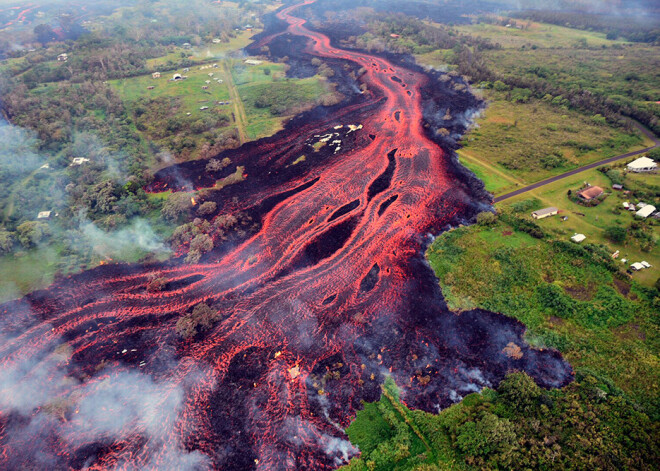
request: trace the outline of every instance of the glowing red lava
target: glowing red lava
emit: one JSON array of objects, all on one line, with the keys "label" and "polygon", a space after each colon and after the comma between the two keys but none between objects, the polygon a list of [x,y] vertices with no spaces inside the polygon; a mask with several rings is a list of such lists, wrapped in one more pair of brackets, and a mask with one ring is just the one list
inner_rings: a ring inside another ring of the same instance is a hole
[{"label": "glowing red lava", "polygon": [[[162,469],[333,469],[357,453],[342,433],[363,400],[375,400],[384,375],[393,375],[408,406],[435,411],[486,385],[494,385],[512,368],[528,370],[543,386],[559,386],[570,379],[570,368],[556,352],[532,350],[522,341],[523,325],[485,310],[454,314],[447,310],[432,273],[423,260],[423,234],[474,214],[469,188],[458,179],[451,159],[423,130],[421,91],[429,77],[371,55],[334,48],[326,36],[310,30],[292,14],[300,4],[282,9],[277,16],[288,23],[287,34],[308,38],[307,53],[333,60],[349,61],[366,70],[360,79],[370,90],[363,100],[312,123],[300,123],[295,132],[244,147],[232,154],[250,175],[246,181],[226,191],[237,196],[235,209],[260,208],[261,229],[240,244],[197,265],[104,266],[59,282],[48,289],[1,307],[0,342],[0,468],[94,469],[158,467]],[[299,172],[290,164],[305,141],[351,123],[364,126],[349,136],[344,126],[338,147],[323,163]],[[211,330],[187,342],[177,338],[174,326],[179,316],[201,302],[212,304],[222,317]],[[154,273],[168,281],[165,290],[153,294],[144,288]],[[521,354],[511,358],[502,351],[511,341],[521,347]]]}]

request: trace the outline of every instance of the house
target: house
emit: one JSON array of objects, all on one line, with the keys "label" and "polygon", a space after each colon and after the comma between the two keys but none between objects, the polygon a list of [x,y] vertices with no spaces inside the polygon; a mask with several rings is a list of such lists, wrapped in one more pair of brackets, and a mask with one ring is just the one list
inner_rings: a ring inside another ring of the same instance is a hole
[{"label": "house", "polygon": [[586,236],[583,234],[575,234],[575,235],[571,237],[571,240],[577,243],[580,243],[586,239]]},{"label": "house", "polygon": [[206,110],[210,108],[207,106],[203,106],[198,109],[202,110]]},{"label": "house", "polygon": [[639,262],[638,262],[631,264],[630,268],[635,271],[638,271],[643,269],[644,268],[645,268],[643,264]]},{"label": "house", "polygon": [[644,261],[639,262],[646,268],[650,268],[651,266],[648,262]]},{"label": "house", "polygon": [[602,195],[604,191],[601,187],[595,186],[590,186],[578,192],[578,197],[584,201],[591,201],[598,197]]},{"label": "house", "polygon": [[623,189],[623,185],[619,184],[613,184],[612,187],[612,189],[616,190],[620,190],[619,191]]},{"label": "house", "polygon": [[622,205],[625,209],[629,209],[629,203],[627,202],[623,202]]},{"label": "house", "polygon": [[74,158],[73,157],[72,164],[71,162],[70,166],[78,166],[82,165],[82,164],[90,161],[91,160],[87,158],[78,157]]},{"label": "house", "polygon": [[57,56],[57,61],[60,62],[67,62],[68,60],[68,56],[66,53],[62,53]]},{"label": "house", "polygon": [[190,49],[192,47],[191,44],[186,42],[187,43],[183,43],[182,47],[185,49]]},{"label": "house", "polygon": [[46,163],[42,165],[41,164],[40,169],[50,169],[50,167],[49,163]]},{"label": "house", "polygon": [[212,77],[215,75],[213,74],[215,73],[212,72],[208,73],[209,78],[210,77]]},{"label": "house", "polygon": [[531,213],[533,218],[536,219],[543,219],[543,218],[555,215],[558,213],[558,209],[555,207],[549,207],[539,210],[535,211]]},{"label": "house", "polygon": [[252,65],[259,65],[263,63],[263,61],[259,60],[252,59],[248,59],[244,61],[245,64]]},{"label": "house", "polygon": [[173,77],[172,80],[176,81],[178,80],[182,80],[182,75],[180,74],[176,73],[174,75],[173,73]]},{"label": "house", "polygon": [[644,207],[638,210],[635,214],[636,217],[639,217],[645,219],[656,211],[656,207],[652,205],[645,205]]},{"label": "house", "polygon": [[37,219],[48,219],[51,217],[52,211],[42,211],[38,213]]},{"label": "house", "polygon": [[657,163],[653,160],[645,156],[635,160],[627,165],[627,171],[638,173],[653,172],[657,171]]},{"label": "house", "polygon": [[161,73],[160,72],[156,72],[152,73],[152,79],[157,79],[161,77]]}]

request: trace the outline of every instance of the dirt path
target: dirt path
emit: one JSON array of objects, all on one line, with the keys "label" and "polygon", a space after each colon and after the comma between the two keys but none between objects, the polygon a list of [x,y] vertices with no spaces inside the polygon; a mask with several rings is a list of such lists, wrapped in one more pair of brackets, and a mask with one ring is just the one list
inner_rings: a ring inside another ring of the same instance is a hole
[{"label": "dirt path", "polygon": [[660,139],[642,126],[636,123],[635,126],[644,134],[654,142],[654,145],[643,149],[623,154],[596,162],[572,170],[562,174],[551,177],[516,190],[494,198],[494,204],[518,195],[523,194],[546,185],[588,170],[637,155],[645,153],[653,149],[660,147]]},{"label": "dirt path", "polygon": [[226,81],[233,107],[235,120],[238,131],[240,143],[241,145],[248,141],[246,132],[247,118],[245,110],[237,88],[233,80],[233,77],[227,61],[223,61],[223,68],[225,72]]}]

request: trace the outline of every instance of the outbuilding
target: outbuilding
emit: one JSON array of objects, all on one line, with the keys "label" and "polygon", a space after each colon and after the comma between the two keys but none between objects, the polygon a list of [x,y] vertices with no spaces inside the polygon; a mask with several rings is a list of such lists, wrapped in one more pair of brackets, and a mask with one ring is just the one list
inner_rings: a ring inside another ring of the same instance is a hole
[{"label": "outbuilding", "polygon": [[535,211],[531,213],[533,218],[536,219],[543,219],[543,218],[555,215],[558,213],[558,209],[555,207],[549,207],[539,210]]},{"label": "outbuilding", "polygon": [[645,156],[637,159],[627,165],[627,170],[631,172],[640,173],[653,172],[657,171],[657,164],[654,160]]},{"label": "outbuilding", "polygon": [[656,211],[656,207],[652,205],[647,205],[646,205],[642,208],[638,210],[635,214],[636,217],[639,217],[645,219]]}]

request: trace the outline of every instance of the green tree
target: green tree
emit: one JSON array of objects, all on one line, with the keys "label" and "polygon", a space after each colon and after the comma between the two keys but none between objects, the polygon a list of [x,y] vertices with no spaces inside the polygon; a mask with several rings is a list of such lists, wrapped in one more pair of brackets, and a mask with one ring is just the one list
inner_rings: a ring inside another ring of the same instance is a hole
[{"label": "green tree", "polygon": [[512,409],[518,412],[525,413],[530,413],[534,411],[537,406],[542,393],[541,389],[530,376],[522,372],[515,372],[508,375],[499,385],[498,392],[502,400]]},{"label": "green tree", "polygon": [[615,243],[621,243],[625,241],[627,235],[627,231],[623,227],[619,226],[610,226],[605,229],[604,234],[607,239]]},{"label": "green tree", "polygon": [[14,243],[14,238],[12,233],[4,230],[0,230],[0,252],[8,253],[12,250]]},{"label": "green tree", "polygon": [[170,195],[163,205],[161,212],[164,218],[173,222],[181,221],[190,215],[190,211],[193,207],[190,194],[178,192]]},{"label": "green tree", "polygon": [[47,224],[35,221],[27,221],[17,227],[18,241],[26,248],[30,248],[34,247],[46,237],[50,234],[50,230]]}]

